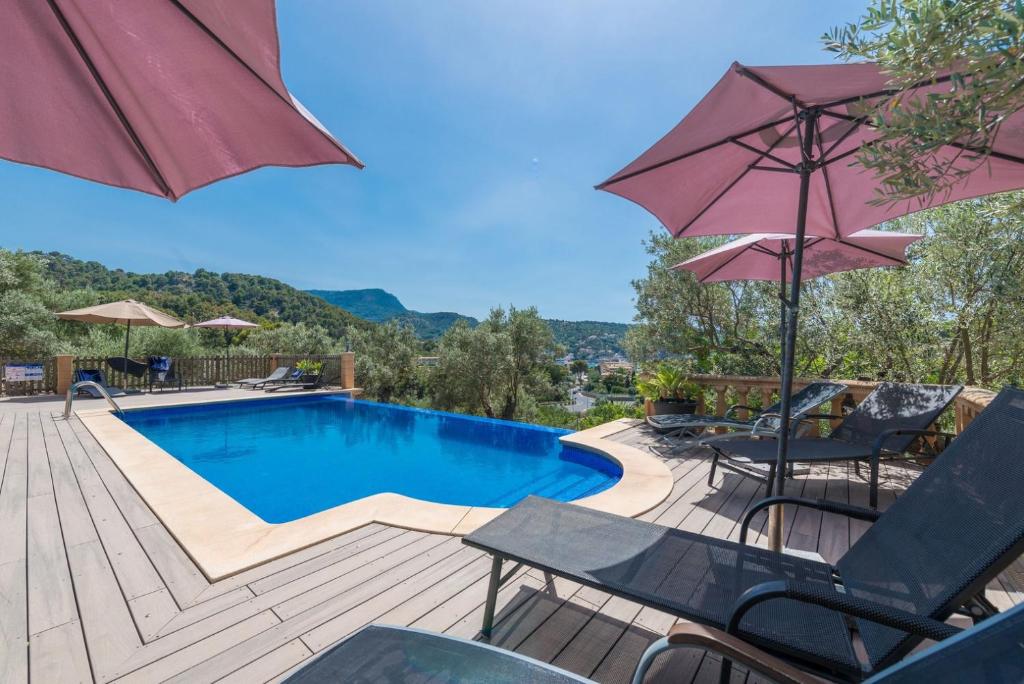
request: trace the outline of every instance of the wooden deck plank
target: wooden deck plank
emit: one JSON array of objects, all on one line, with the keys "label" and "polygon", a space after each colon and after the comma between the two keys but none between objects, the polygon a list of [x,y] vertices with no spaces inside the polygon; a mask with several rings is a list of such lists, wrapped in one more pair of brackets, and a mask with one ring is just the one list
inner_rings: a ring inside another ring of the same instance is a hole
[{"label": "wooden deck plank", "polygon": [[196,602],[204,601],[213,595],[238,588],[292,567],[302,565],[313,559],[388,528],[376,522],[365,526],[268,562],[219,581],[212,585],[196,598]]},{"label": "wooden deck plank", "polygon": [[28,620],[26,566],[26,561],[22,559],[0,565],[0,682],[22,682],[28,680]]},{"label": "wooden deck plank", "polygon": [[[34,682],[70,684],[94,682],[81,626],[77,620],[55,627],[32,637],[30,653],[30,678]],[[3,680],[13,682],[19,680]]]},{"label": "wooden deck plank", "polygon": [[67,448],[74,448],[88,458],[116,500],[121,511],[132,528],[136,529],[149,526],[159,522],[156,517],[84,425],[81,421],[57,421],[58,428],[68,428],[61,431]]},{"label": "wooden deck plank", "polygon": [[16,561],[24,561],[26,557],[27,513],[27,457],[28,453],[27,416],[18,414],[14,421],[0,491],[0,538],[3,542],[0,546],[0,565]]},{"label": "wooden deck plank", "polygon": [[[168,681],[173,682],[187,682],[215,680],[228,674],[315,628],[340,613],[350,609],[427,568],[455,550],[442,543],[421,550],[414,556],[375,576],[369,581],[365,578],[348,587],[348,591],[337,593],[330,598],[308,608],[273,627],[182,672]],[[450,538],[449,542],[459,542]]]},{"label": "wooden deck plank", "polygon": [[[60,534],[59,516],[53,494],[32,496],[27,502],[28,518],[28,597],[29,631],[32,636],[63,624],[78,620],[78,611],[63,540]],[[45,454],[39,457],[45,461]]]},{"label": "wooden deck plank", "polygon": [[202,573],[161,523],[151,525],[134,529],[135,536],[149,558],[154,568],[180,608],[185,608],[195,603],[211,586]]},{"label": "wooden deck plank", "polygon": [[219,680],[219,684],[251,684],[255,682],[265,682],[270,681],[310,658],[313,654],[300,639],[295,639],[272,651]]},{"label": "wooden deck plank", "polygon": [[95,677],[104,682],[116,671],[117,667],[141,647],[141,639],[103,548],[98,541],[82,543],[67,550],[86,641]]}]

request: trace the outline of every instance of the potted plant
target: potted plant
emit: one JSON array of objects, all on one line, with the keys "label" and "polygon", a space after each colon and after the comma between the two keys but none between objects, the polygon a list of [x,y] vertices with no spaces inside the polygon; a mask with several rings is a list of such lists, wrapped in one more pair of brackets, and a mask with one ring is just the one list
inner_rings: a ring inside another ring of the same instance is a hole
[{"label": "potted plant", "polygon": [[697,405],[696,395],[700,388],[694,383],[690,382],[686,373],[681,369],[664,363],[652,374],[637,382],[638,392],[647,399],[651,401],[654,415],[677,414],[691,414],[695,413]]},{"label": "potted plant", "polygon": [[296,368],[302,371],[302,379],[314,379],[322,373],[323,361],[315,361],[307,359],[304,359],[299,361],[295,364]]}]

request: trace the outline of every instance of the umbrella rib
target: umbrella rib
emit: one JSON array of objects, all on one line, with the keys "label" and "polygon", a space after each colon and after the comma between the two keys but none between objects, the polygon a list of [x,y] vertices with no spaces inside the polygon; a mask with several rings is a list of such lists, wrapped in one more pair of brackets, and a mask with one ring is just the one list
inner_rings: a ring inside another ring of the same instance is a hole
[{"label": "umbrella rib", "polygon": [[779,164],[785,168],[778,170],[789,171],[795,171],[795,166],[781,158],[741,141],[737,139],[733,139],[728,141],[742,148],[760,155],[759,159],[767,158]]},{"label": "umbrella rib", "polygon": [[[677,237],[687,230],[691,226],[751,171],[758,161],[756,158],[751,164],[746,167],[743,171],[709,202],[689,221],[677,231],[670,231]],[[770,146],[767,151],[761,154],[767,154],[773,149],[797,127],[797,123],[794,122],[792,126]]]},{"label": "umbrella rib", "polygon": [[166,180],[159,170],[155,162],[146,149],[92,61],[67,21],[62,11],[58,8],[53,0],[47,0],[48,5],[67,36],[111,107],[125,131],[128,135],[155,182],[166,197],[174,199],[174,194]]},{"label": "umbrella rib", "polygon": [[703,277],[699,279],[701,283],[705,283],[708,279],[727,266],[742,255],[749,247],[738,251],[708,273]]},{"label": "umbrella rib", "polygon": [[[237,62],[249,71],[252,75],[290,107],[295,109],[294,103],[286,99],[261,76],[244,60],[197,17],[177,0],[170,0],[179,10],[212,39]],[[366,167],[361,160],[331,135],[326,133],[311,122],[307,117],[303,116],[309,126],[311,126],[351,159],[360,168]],[[280,68],[280,42],[277,36],[276,15],[275,17],[275,38],[278,44],[278,68]]]},{"label": "umbrella rib", "polygon": [[737,65],[736,72],[740,75],[749,79],[756,84],[788,102],[797,103],[802,109],[807,106],[798,100],[794,94],[787,93],[772,84],[762,77],[755,74],[746,67],[742,65]]},{"label": "umbrella rib", "polygon": [[[828,170],[825,166],[821,166],[820,168],[824,182],[829,208],[831,215],[836,239],[840,237],[840,232],[829,175]],[[825,153],[821,142],[822,136],[819,119],[815,120],[814,124],[817,134],[816,136],[819,153],[819,161],[825,157]]]},{"label": "umbrella rib", "polygon": [[[987,150],[954,142],[948,142],[943,144],[945,145],[969,152],[984,154],[1006,161],[1015,163],[1024,164],[1024,158],[997,151],[993,149]],[[862,117],[854,117],[836,112],[823,111],[822,113],[831,117],[859,123],[875,128]],[[854,153],[861,148],[854,148],[825,163],[837,160]],[[861,146],[869,145],[874,141],[870,141]]]},{"label": "umbrella rib", "polygon": [[610,179],[595,186],[595,189],[601,190],[609,186],[655,170],[728,143],[737,138],[742,138],[790,121],[792,117],[787,115],[786,117],[766,123],[740,133],[703,146],[696,149],[631,172]]},{"label": "umbrella rib", "polygon": [[853,242],[839,239],[841,240],[835,240],[841,244],[842,244],[867,253],[871,254],[880,258],[889,260],[893,262],[897,265],[902,265],[907,263],[906,258],[898,258]]}]

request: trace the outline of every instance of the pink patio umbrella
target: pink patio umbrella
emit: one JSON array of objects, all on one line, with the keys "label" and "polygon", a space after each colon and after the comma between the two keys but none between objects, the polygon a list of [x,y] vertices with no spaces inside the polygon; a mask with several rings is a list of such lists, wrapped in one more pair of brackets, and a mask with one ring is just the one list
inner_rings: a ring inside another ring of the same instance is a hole
[{"label": "pink patio umbrella", "polygon": [[[793,259],[796,249],[794,236],[785,234],[750,234],[705,252],[672,267],[676,270],[692,271],[700,283],[746,280],[779,281],[782,308],[780,315],[780,339],[786,340],[786,284],[791,282]],[[905,265],[906,261],[906,248],[914,242],[921,239],[924,235],[865,229],[848,237],[837,239],[817,237],[805,237],[803,248],[803,279],[809,279],[840,272],[868,268]]]},{"label": "pink patio umbrella", "polygon": [[[228,316],[222,316],[217,318],[195,324],[191,327],[200,328],[211,328],[225,330],[249,329],[260,328],[258,324],[253,323]],[[230,352],[230,339],[225,337],[226,342],[225,349],[225,358],[224,375],[222,379],[224,385],[227,381],[227,368]]]},{"label": "pink patio umbrella", "polygon": [[[777,232],[795,235],[781,390],[781,421],[788,423],[805,236],[844,237],[904,214],[947,202],[1024,187],[1024,112],[1011,113],[1003,120],[987,161],[943,195],[917,201],[874,203],[878,181],[857,164],[855,154],[878,137],[871,120],[887,106],[904,106],[931,93],[952,88],[949,74],[904,92],[891,89],[880,66],[870,63],[803,66],[749,67],[734,63],[718,83],[677,126],[630,164],[597,187],[636,202],[654,214],[676,237],[704,235]],[[982,151],[952,144],[936,152],[936,164],[951,163]],[[779,439],[776,492],[783,494],[788,435],[784,430]],[[774,507],[769,541],[772,548],[781,548],[781,507]]]},{"label": "pink patio umbrella", "polygon": [[[792,234],[750,234],[705,252],[672,267],[677,270],[692,271],[701,283],[743,280],[778,281],[784,284],[791,281],[795,241]],[[912,243],[921,239],[924,235],[866,229],[845,238],[835,239],[816,237],[805,237],[803,252],[803,278],[808,279],[839,272],[868,268],[902,265],[906,263],[905,249]]]},{"label": "pink patio umbrella", "polygon": [[39,166],[118,187],[130,188],[176,200],[191,190],[267,165],[294,167],[336,163],[362,167],[362,163],[290,94],[282,81],[274,1],[263,0],[0,0],[0,139],[0,159]]}]

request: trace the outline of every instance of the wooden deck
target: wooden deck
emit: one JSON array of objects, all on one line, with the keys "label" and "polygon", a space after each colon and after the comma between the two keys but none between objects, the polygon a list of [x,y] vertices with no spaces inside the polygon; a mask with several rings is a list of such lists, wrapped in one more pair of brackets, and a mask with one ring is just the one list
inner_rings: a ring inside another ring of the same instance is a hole
[{"label": "wooden deck", "polygon": [[[373,524],[214,584],[208,583],[76,418],[68,421],[52,416],[53,404],[38,403],[0,412],[0,682],[276,681],[337,640],[370,622],[410,625],[472,638],[480,626],[490,560],[480,552],[463,546],[458,538],[420,533]],[[493,643],[607,682],[627,682],[641,651],[674,623],[672,617],[561,579],[551,579],[534,570],[523,570],[502,589]],[[709,489],[707,454],[693,449],[668,460],[677,481],[670,498],[642,518],[719,537],[736,537],[742,512],[763,490],[752,481],[726,473]],[[789,519],[788,546],[817,551],[833,562],[864,529],[863,525],[837,516],[803,510]],[[867,485],[834,464],[803,477],[788,491],[858,503],[867,502]],[[716,657],[696,651],[676,654],[658,665],[652,679],[677,682],[714,681],[720,663]],[[1024,572],[1017,566],[992,585],[991,599],[1004,606],[1022,599]],[[914,472],[900,468],[886,469],[882,505],[892,501]],[[650,440],[644,428],[630,428],[611,438],[638,444]],[[737,668],[734,681],[756,680]]]}]

